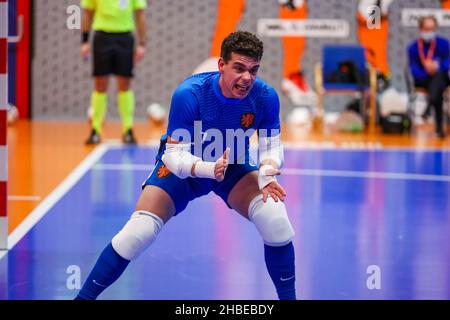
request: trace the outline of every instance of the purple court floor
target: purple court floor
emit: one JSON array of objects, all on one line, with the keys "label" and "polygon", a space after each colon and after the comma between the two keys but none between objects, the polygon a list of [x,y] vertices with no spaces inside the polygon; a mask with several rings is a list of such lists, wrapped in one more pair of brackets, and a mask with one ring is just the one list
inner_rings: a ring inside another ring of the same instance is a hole
[{"label": "purple court floor", "polygon": [[[296,232],[294,243],[296,252],[297,289],[298,299],[450,299],[450,151],[427,151],[384,149],[380,150],[306,149],[286,149],[286,161],[280,181],[287,191],[286,206]],[[35,215],[41,218],[21,237],[16,237],[11,250],[0,261],[0,299],[73,299],[77,292],[77,271],[83,283],[101,251],[127,220],[140,193],[141,184],[153,168],[156,146],[127,147],[107,145],[91,161],[78,168],[78,174],[71,177]],[[100,299],[276,299],[276,294],[265,267],[262,241],[253,225],[228,208],[220,198],[212,193],[192,202],[185,210],[166,225],[153,245],[129,266],[121,278],[101,295]]]}]

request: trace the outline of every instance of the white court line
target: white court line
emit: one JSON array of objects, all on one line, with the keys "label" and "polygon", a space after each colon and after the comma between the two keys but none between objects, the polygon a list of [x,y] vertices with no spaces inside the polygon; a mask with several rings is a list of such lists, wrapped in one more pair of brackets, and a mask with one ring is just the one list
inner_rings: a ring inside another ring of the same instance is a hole
[{"label": "white court line", "polygon": [[[398,180],[434,181],[446,182],[450,182],[450,176],[407,173],[383,172],[360,171],[340,170],[307,169],[287,168],[281,168],[282,175],[316,176],[329,177],[358,178],[383,179]],[[154,165],[135,164],[98,164],[93,167],[94,170],[105,170],[120,171],[124,170],[133,171],[148,171],[153,170]]]},{"label": "white court line", "polygon": [[135,164],[97,164],[92,167],[93,170],[103,170],[132,171],[149,171],[154,169],[155,165]]},{"label": "white court line", "polygon": [[387,172],[353,171],[333,170],[307,169],[285,168],[281,169],[282,174],[291,175],[314,176],[338,177],[353,178],[362,178],[381,179],[404,180],[431,181],[450,182],[450,176],[444,175],[412,174],[414,173],[401,173]]},{"label": "white court line", "polygon": [[312,150],[335,151],[345,151],[352,152],[365,151],[390,152],[394,151],[409,152],[431,152],[435,151],[444,152],[450,152],[450,146],[444,146],[439,148],[435,147],[423,147],[425,146],[414,147],[404,146],[406,147],[398,146],[385,146],[381,144],[377,143],[361,143],[345,142],[339,143],[328,141],[323,141],[325,142],[310,143],[282,142],[284,149],[293,150]]},{"label": "white court line", "polygon": [[[8,249],[11,250],[39,221],[82,177],[105,153],[109,148],[108,144],[101,144],[94,149],[58,186],[54,189],[52,193],[45,198],[22,222],[8,237]],[[7,250],[0,252],[0,259],[7,254]]]},{"label": "white court line", "polygon": [[[107,143],[109,148],[112,149],[124,149],[124,147],[128,147],[119,140],[115,139],[109,139],[111,140],[106,140],[106,144]],[[161,140],[152,139],[154,140],[149,140],[143,143],[139,143],[138,145],[135,146],[142,147],[159,147],[160,141]],[[132,147],[134,146],[129,146]]]},{"label": "white court line", "polygon": [[25,196],[15,195],[11,195],[7,197],[8,202],[9,201],[40,201],[41,199],[41,197],[39,196]]},{"label": "white court line", "polygon": [[[404,146],[406,147],[398,146],[384,146],[383,144],[375,142],[367,142],[363,143],[355,142],[343,142],[337,143],[332,141],[312,142],[282,142],[284,149],[291,150],[312,150],[335,151],[347,151],[351,152],[364,151],[379,151],[383,152],[387,151],[389,152],[393,151],[412,152],[430,152],[435,151],[446,152],[450,152],[450,146],[434,147],[426,147],[422,146],[414,147]],[[146,143],[138,145],[144,147],[159,147],[160,140],[152,140],[148,140]],[[111,148],[120,148],[124,146],[119,140],[109,140]],[[256,149],[256,145],[252,143],[251,145],[251,149]]]}]

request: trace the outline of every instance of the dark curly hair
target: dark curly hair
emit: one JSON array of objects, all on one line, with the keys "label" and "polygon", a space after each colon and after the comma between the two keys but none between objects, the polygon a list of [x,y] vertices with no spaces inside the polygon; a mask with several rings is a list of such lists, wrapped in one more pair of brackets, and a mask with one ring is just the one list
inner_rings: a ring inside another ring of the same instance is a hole
[{"label": "dark curly hair", "polygon": [[245,31],[237,31],[227,36],[223,41],[221,47],[221,56],[226,63],[230,60],[232,52],[239,54],[247,56],[255,59],[260,61],[263,55],[263,42],[259,39],[253,34],[249,32]]}]

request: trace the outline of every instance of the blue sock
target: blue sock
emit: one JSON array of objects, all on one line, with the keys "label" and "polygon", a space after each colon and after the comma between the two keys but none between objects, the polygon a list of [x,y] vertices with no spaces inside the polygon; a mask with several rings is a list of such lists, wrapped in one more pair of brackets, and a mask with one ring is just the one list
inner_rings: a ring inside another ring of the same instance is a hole
[{"label": "blue sock", "polygon": [[75,300],[93,300],[97,298],[100,293],[117,280],[126,268],[130,261],[123,258],[114,250],[110,242],[107,247],[104,249],[87,279]]},{"label": "blue sock", "polygon": [[289,244],[279,247],[264,245],[266,267],[276,288],[277,293],[280,300],[296,300],[295,281],[295,254],[293,245],[291,241]]}]

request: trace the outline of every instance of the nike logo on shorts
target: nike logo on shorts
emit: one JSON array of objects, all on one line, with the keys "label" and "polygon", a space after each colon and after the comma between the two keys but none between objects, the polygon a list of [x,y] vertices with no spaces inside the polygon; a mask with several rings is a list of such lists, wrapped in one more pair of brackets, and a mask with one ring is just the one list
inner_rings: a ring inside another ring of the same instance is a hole
[{"label": "nike logo on shorts", "polygon": [[104,288],[108,287],[99,283],[94,279],[95,280],[92,280],[94,284],[99,285],[97,286],[106,287]]},{"label": "nike logo on shorts", "polygon": [[295,278],[295,275],[288,278],[285,278],[281,277],[280,280],[283,281],[287,281],[292,279]]}]

